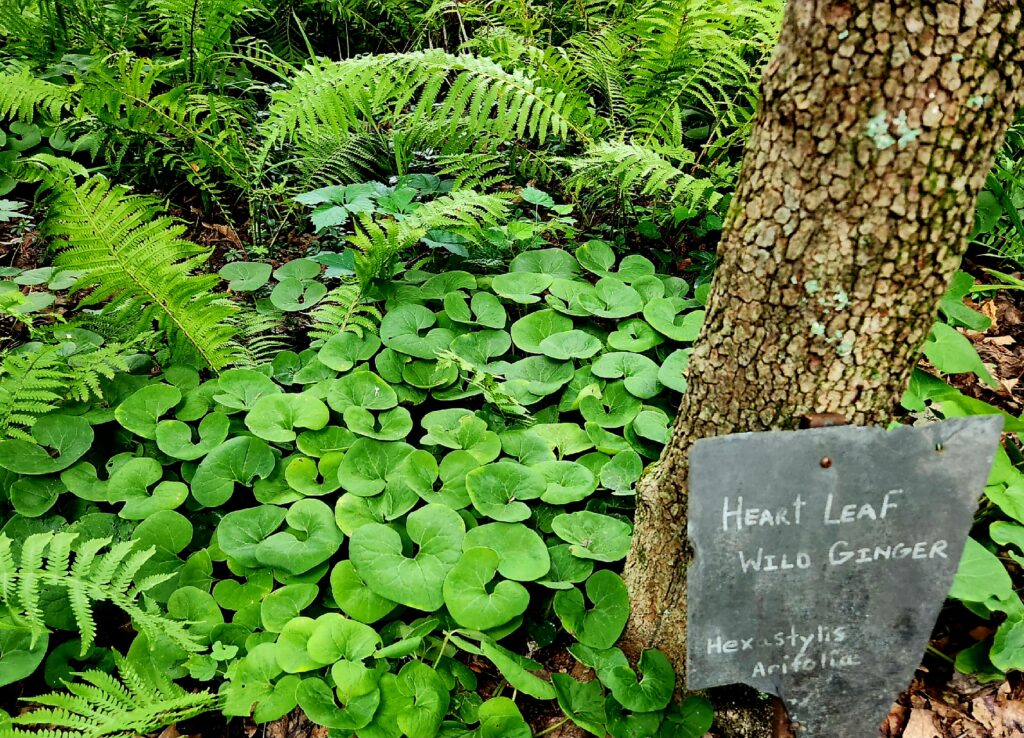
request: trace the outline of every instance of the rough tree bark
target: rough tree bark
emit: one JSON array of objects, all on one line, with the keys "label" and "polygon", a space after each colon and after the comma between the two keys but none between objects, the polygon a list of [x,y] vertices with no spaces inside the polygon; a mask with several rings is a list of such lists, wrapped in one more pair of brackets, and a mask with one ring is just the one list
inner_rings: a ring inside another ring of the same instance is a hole
[{"label": "rough tree bark", "polygon": [[720,259],[704,327],[690,362],[689,381],[670,442],[655,469],[641,480],[634,537],[625,573],[634,609],[622,645],[633,658],[647,646],[663,649],[684,679],[686,639],[687,453],[695,439],[734,432],[797,428],[804,416],[837,412],[854,424],[879,424],[889,420],[935,317],[937,305],[957,267],[973,224],[976,199],[1018,104],[1024,67],[1024,28],[1020,0],[790,0],[777,49],[762,79],[762,99],[719,250]]}]

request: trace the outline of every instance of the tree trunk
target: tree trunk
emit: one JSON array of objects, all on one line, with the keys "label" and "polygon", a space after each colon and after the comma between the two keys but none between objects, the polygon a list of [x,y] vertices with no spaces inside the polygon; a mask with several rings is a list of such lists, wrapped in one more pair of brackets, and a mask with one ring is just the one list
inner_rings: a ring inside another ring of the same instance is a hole
[{"label": "tree trunk", "polygon": [[688,545],[686,540],[688,451],[695,439],[737,432],[795,428],[809,415],[836,413],[861,426],[889,420],[935,317],[937,305],[959,263],[973,225],[976,199],[1018,104],[1024,63],[1024,25],[1018,0],[790,0],[775,56],[764,71],[761,103],[719,250],[720,259],[703,330],[690,362],[689,381],[671,438],[657,466],[640,481],[633,543],[625,571],[633,612],[621,646],[634,658],[643,648],[658,647],[672,659],[682,684],[685,674]]}]

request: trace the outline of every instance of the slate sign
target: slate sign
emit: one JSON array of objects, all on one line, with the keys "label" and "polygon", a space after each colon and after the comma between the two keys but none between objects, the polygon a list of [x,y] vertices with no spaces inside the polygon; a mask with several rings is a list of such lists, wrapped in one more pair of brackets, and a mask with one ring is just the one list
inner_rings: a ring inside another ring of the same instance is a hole
[{"label": "slate sign", "polygon": [[688,687],[695,690],[740,682],[782,698],[800,738],[873,738],[896,697],[910,683],[951,583],[1000,438],[1001,416],[951,419],[931,426],[884,429],[847,426],[788,432],[748,433],[698,440],[690,453],[689,535],[696,554],[688,574]]}]

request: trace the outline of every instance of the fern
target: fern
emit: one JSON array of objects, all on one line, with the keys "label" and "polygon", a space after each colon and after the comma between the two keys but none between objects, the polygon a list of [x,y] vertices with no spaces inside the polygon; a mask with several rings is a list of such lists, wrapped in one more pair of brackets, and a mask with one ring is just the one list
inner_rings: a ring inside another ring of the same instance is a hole
[{"label": "fern", "polygon": [[390,220],[379,224],[363,214],[356,222],[356,233],[347,240],[356,247],[355,270],[364,291],[372,280],[383,274],[399,254],[417,242],[431,229],[445,229],[463,233],[476,232],[503,222],[508,216],[508,197],[482,194],[467,190],[458,190],[423,204],[400,222]]},{"label": "fern", "polygon": [[726,125],[739,126],[745,122],[739,114],[743,109],[733,102],[744,93],[755,94],[761,60],[767,56],[775,39],[781,15],[779,0],[652,0],[638,12],[631,25],[630,33],[643,40],[627,91],[641,121],[637,129],[647,134],[647,141],[663,136],[673,114],[683,107],[702,107]]},{"label": "fern", "polygon": [[333,63],[324,62],[308,66],[293,77],[290,89],[276,94],[263,130],[267,141],[287,139],[301,140],[323,127],[344,131],[373,128],[377,120],[405,119],[409,128],[442,121],[450,133],[473,137],[487,133],[507,140],[528,136],[542,143],[550,136],[565,138],[571,133],[585,140],[586,98],[571,91],[546,89],[521,71],[507,71],[494,62],[468,55],[452,55],[436,49],[422,52],[361,57]]},{"label": "fern", "polygon": [[606,189],[622,200],[637,195],[663,198],[692,206],[700,202],[711,208],[721,199],[710,180],[696,177],[679,167],[693,162],[693,154],[685,149],[659,149],[620,142],[600,144],[589,149],[584,156],[568,160],[572,172],[567,185],[579,195],[587,190],[589,198],[598,198]]},{"label": "fern", "polygon": [[128,357],[140,343],[145,342],[153,334],[141,333],[126,341],[113,341],[104,345],[73,353],[66,358],[68,379],[65,390],[68,398],[86,403],[92,398],[102,399],[103,395],[101,383],[104,379],[111,380],[119,373],[130,371]]},{"label": "fern", "polygon": [[241,364],[254,366],[270,362],[276,354],[289,348],[290,344],[285,336],[280,312],[263,313],[252,310],[240,310],[232,320],[238,328],[238,342],[242,357]]},{"label": "fern", "polygon": [[360,335],[377,333],[382,315],[378,309],[365,302],[363,292],[355,284],[344,284],[331,290],[310,314],[311,324],[308,333],[312,346],[316,347],[331,337],[339,333],[348,331]]},{"label": "fern", "polygon": [[[8,725],[0,729],[0,738],[97,738],[138,736],[152,733],[164,727],[218,708],[220,699],[207,691],[188,693],[154,670],[144,673],[136,670],[127,659],[114,652],[119,678],[98,670],[91,670],[78,674],[79,680],[66,683],[66,690],[23,699],[40,707],[13,717]],[[32,726],[36,728],[27,730],[21,726]]]},{"label": "fern", "polygon": [[145,592],[169,578],[170,574],[153,575],[134,581],[142,568],[155,552],[155,548],[137,549],[135,541],[125,541],[110,545],[111,539],[96,538],[88,540],[72,551],[77,534],[47,532],[30,535],[21,543],[20,562],[16,564],[12,540],[0,533],[0,603],[6,606],[15,619],[21,621],[37,635],[47,631],[44,621],[42,596],[44,588],[62,588],[66,590],[68,604],[80,632],[82,657],[96,639],[96,623],[93,612],[93,602],[109,602],[128,614],[138,630],[155,643],[159,638],[167,638],[182,649],[194,653],[203,648],[183,623],[169,618],[150,603],[139,603]]},{"label": "fern", "polygon": [[63,398],[67,380],[67,373],[57,349],[51,346],[34,345],[7,354],[0,365],[0,438],[18,438],[31,441],[31,437],[27,432],[38,417],[55,409]]},{"label": "fern", "polygon": [[200,72],[205,69],[207,60],[215,53],[226,48],[230,42],[232,29],[246,12],[251,10],[254,4],[247,0],[156,0],[153,4],[157,14],[159,28],[165,35],[171,47],[177,46],[188,61],[190,79],[197,78],[197,68]]},{"label": "fern", "polygon": [[72,105],[76,87],[55,84],[35,77],[29,70],[23,68],[19,72],[11,74],[0,74],[0,119],[7,118],[31,122],[38,112],[53,120],[59,119],[63,111]]},{"label": "fern", "polygon": [[230,320],[237,310],[211,291],[219,281],[216,275],[196,275],[195,270],[207,261],[210,252],[178,237],[185,229],[159,213],[158,205],[151,199],[127,194],[126,188],[112,187],[103,176],[96,176],[79,185],[58,184],[50,204],[50,214],[45,224],[46,232],[57,239],[58,255],[55,264],[82,274],[72,290],[92,289],[81,305],[92,305],[109,300],[112,308],[156,317],[169,331],[172,339],[181,340],[209,367],[219,370],[237,360],[236,331]]}]

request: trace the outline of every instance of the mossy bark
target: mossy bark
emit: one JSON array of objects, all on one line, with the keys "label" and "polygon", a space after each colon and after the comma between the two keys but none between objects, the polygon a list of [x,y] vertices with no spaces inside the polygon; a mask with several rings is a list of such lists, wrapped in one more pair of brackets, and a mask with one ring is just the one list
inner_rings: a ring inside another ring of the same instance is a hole
[{"label": "mossy bark", "polygon": [[[1018,0],[960,0],[953,2],[846,0],[790,0],[775,56],[764,71],[761,103],[719,249],[720,260],[704,326],[690,363],[689,380],[671,439],[656,468],[640,482],[634,538],[625,573],[632,600],[632,614],[622,645],[633,657],[649,646],[664,650],[685,680],[687,540],[687,454],[695,439],[737,432],[795,428],[809,415],[836,413],[860,425],[885,423],[892,414],[935,317],[937,305],[959,263],[974,223],[975,203],[996,152],[1019,104],[1024,60],[1024,25]],[[764,733],[748,726],[745,737],[770,733],[759,718]]]}]

